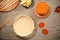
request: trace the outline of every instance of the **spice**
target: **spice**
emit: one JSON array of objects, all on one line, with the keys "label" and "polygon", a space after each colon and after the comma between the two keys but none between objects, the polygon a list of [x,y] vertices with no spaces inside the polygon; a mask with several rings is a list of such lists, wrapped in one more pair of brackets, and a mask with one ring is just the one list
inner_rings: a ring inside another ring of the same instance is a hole
[{"label": "spice", "polygon": [[60,13],[60,5],[56,7],[55,12]]},{"label": "spice", "polygon": [[46,29],[42,29],[42,33],[46,35],[48,34],[48,30]]},{"label": "spice", "polygon": [[40,22],[38,25],[40,29],[41,27],[42,31],[41,32],[46,35],[48,34],[48,30],[42,27],[45,27],[45,23],[44,22]]},{"label": "spice", "polygon": [[44,22],[41,22],[38,24],[39,28],[43,28],[45,26]]},{"label": "spice", "polygon": [[48,14],[48,13],[50,10],[50,9],[47,3],[43,2],[39,2],[36,6],[36,8],[35,6],[36,15],[41,18],[45,18]]}]

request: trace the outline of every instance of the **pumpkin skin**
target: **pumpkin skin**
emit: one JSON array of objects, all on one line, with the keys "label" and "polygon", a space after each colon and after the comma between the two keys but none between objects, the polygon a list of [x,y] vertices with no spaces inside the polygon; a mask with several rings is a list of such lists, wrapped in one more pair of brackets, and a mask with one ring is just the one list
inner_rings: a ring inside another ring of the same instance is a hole
[{"label": "pumpkin skin", "polygon": [[50,9],[47,3],[43,2],[39,2],[36,6],[35,9],[36,15],[41,18],[44,18],[48,16]]}]

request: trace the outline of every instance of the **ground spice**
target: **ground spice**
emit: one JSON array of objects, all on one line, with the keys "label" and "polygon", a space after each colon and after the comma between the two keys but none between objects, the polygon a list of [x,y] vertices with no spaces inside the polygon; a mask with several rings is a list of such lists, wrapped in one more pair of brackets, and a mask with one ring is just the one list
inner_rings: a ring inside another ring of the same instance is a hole
[{"label": "ground spice", "polygon": [[60,11],[60,5],[56,7],[55,12],[59,13]]},{"label": "ground spice", "polygon": [[48,34],[48,30],[46,29],[42,29],[42,33],[46,35]]},{"label": "ground spice", "polygon": [[43,28],[45,25],[45,23],[43,22],[41,22],[38,24],[39,28]]}]

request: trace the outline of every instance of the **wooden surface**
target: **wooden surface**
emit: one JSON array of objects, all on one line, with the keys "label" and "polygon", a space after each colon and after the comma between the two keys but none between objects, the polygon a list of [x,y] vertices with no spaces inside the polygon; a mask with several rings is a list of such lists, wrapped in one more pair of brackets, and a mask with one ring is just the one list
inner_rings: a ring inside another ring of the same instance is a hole
[{"label": "wooden surface", "polygon": [[[29,8],[27,9],[23,7],[23,6],[19,4],[17,8],[9,12],[0,12],[0,25],[8,18],[12,19],[11,20],[9,24],[8,22],[7,26],[6,24],[4,28],[2,28],[2,30],[0,32],[0,39],[3,40],[60,40],[60,14],[55,13],[54,11],[57,5],[60,5],[60,0],[34,0],[33,5]],[[32,17],[35,21],[36,22],[37,31],[36,35],[29,39],[24,39],[18,38],[14,32],[13,27],[14,26],[12,26],[15,19],[18,15],[22,15],[20,14],[25,14]],[[51,9],[50,14],[47,18],[43,19],[38,18],[35,14],[34,12],[34,8],[35,4],[39,3],[37,2],[42,2],[40,1],[44,1],[48,3]],[[41,21],[45,22],[46,26],[44,26],[48,29],[49,33],[50,34],[46,35],[42,34],[41,30],[43,29],[40,29],[37,25],[40,21]]]}]

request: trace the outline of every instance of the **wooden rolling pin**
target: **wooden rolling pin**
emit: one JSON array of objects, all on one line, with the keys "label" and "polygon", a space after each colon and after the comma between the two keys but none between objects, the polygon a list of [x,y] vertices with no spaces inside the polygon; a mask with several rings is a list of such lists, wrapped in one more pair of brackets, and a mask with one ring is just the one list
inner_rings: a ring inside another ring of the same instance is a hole
[{"label": "wooden rolling pin", "polygon": [[0,31],[9,21],[10,23],[10,19],[8,17],[2,25],[0,25]]}]

